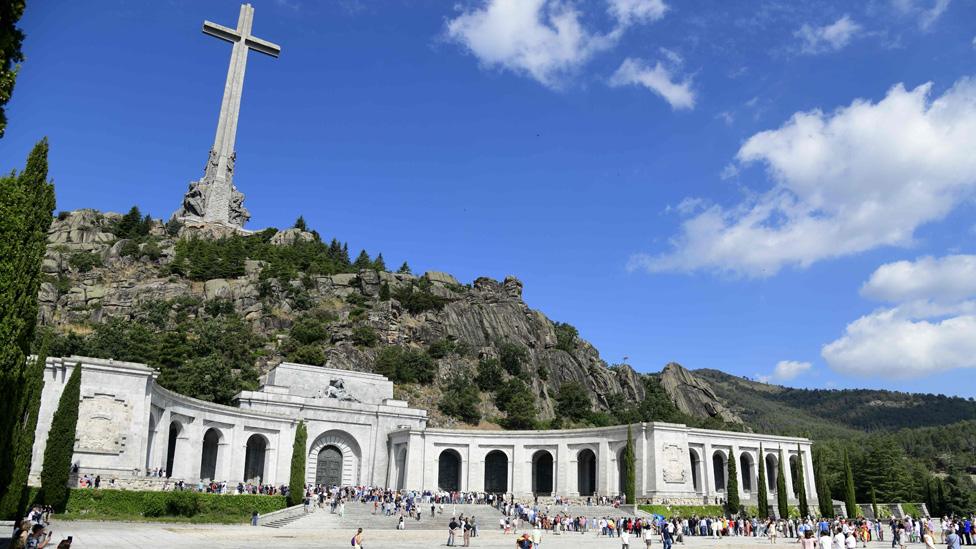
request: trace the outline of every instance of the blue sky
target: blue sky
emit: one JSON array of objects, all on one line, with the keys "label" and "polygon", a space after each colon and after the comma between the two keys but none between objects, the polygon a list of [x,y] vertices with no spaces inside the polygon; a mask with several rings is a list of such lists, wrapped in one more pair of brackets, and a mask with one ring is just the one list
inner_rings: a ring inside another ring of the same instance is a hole
[{"label": "blue sky", "polygon": [[[554,319],[573,323],[610,363],[626,360],[640,371],[658,371],[669,360],[802,387],[875,387],[976,396],[976,267],[973,193],[976,181],[976,15],[976,3],[959,0],[881,0],[828,3],[676,0],[358,1],[256,0],[254,34],[282,46],[280,59],[250,54],[237,142],[236,184],[246,194],[252,229],[289,226],[299,214],[325,236],[347,240],[351,248],[383,253],[389,266],[407,260],[415,271],[442,270],[468,282],[479,276],[516,275],[525,283],[525,301]],[[160,218],[176,210],[189,181],[201,175],[215,126],[231,46],[199,32],[204,19],[234,27],[240,3],[225,1],[102,1],[97,4],[31,0],[23,20],[26,59],[8,113],[11,122],[0,146],[0,167],[17,168],[36,139],[48,135],[59,209],[126,210],[134,204]]]}]

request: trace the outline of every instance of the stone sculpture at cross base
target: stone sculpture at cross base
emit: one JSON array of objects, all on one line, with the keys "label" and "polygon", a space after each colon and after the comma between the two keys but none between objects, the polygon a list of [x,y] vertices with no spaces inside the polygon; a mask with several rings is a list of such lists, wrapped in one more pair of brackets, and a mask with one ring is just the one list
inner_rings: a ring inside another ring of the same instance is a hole
[{"label": "stone sculpture at cross base", "polygon": [[202,25],[204,33],[232,43],[232,53],[227,75],[214,144],[210,151],[203,178],[191,183],[180,208],[173,217],[190,222],[221,225],[239,229],[248,221],[250,214],[243,205],[244,195],[232,184],[236,154],[234,147],[245,71],[248,53],[252,50],[274,57],[279,55],[281,47],[251,35],[254,11],[250,4],[242,4],[236,30],[207,21]]}]

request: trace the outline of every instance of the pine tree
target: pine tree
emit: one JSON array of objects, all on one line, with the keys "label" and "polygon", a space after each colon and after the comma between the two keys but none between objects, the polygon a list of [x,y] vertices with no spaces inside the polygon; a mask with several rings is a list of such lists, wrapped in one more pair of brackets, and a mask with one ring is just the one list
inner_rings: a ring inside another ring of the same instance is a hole
[{"label": "pine tree", "polygon": [[288,505],[293,506],[302,503],[305,493],[306,446],[307,438],[307,430],[303,421],[300,421],[297,427],[293,447],[293,453],[291,461],[288,500]]},{"label": "pine tree", "polygon": [[779,454],[779,458],[777,470],[777,508],[780,518],[784,519],[788,517],[789,510],[788,505],[788,497],[785,480],[785,470],[782,450],[780,449]]},{"label": "pine tree", "polygon": [[45,504],[50,505],[58,512],[64,511],[67,503],[69,491],[68,484],[76,437],[82,370],[80,364],[76,364],[65,385],[51,423],[43,459],[43,468],[41,474],[41,499]]},{"label": "pine tree", "polygon": [[361,251],[353,265],[357,270],[368,269],[372,269],[374,264],[365,250],[361,250]]},{"label": "pine tree", "polygon": [[795,488],[797,494],[799,511],[801,516],[805,518],[809,516],[809,508],[806,491],[803,464],[803,457],[798,443],[798,448],[796,471],[796,484]]},{"label": "pine tree", "polygon": [[728,515],[734,515],[740,513],[740,504],[738,475],[735,455],[730,454],[727,460],[726,489],[726,511]]},{"label": "pine tree", "polygon": [[382,272],[387,270],[384,259],[382,253],[379,253],[377,257],[373,263],[373,269]]},{"label": "pine tree", "polygon": [[875,487],[871,487],[870,493],[872,513],[877,521],[879,514],[877,503],[876,492],[874,488]]},{"label": "pine tree", "polygon": [[293,228],[297,229],[304,232],[308,230],[306,222],[303,217],[304,216],[299,216],[294,223]]},{"label": "pine tree", "polygon": [[398,270],[397,273],[402,274],[412,274],[411,270],[407,262],[405,260]]},{"label": "pine tree", "polygon": [[[37,297],[41,279],[40,267],[46,248],[47,234],[55,204],[53,185],[47,181],[48,140],[42,139],[31,152],[23,172],[0,177],[0,387],[4,388],[0,402],[0,485],[0,519],[20,518],[25,503],[27,476],[29,472],[41,389],[43,385],[44,361],[43,351],[32,363],[27,360],[35,330],[38,306]],[[9,20],[0,22],[0,26],[10,24]]]},{"label": "pine tree", "polygon": [[823,462],[822,453],[815,451],[813,456],[814,460],[814,472],[818,498],[819,511],[821,516],[826,518],[830,518],[834,516],[833,503],[829,483],[827,480],[826,474],[823,468]]},{"label": "pine tree", "polygon": [[636,504],[636,458],[632,431],[632,427],[628,424],[628,436],[626,445],[622,456],[624,461],[623,465],[624,467],[623,473],[624,477],[624,493],[627,504]]},{"label": "pine tree", "polygon": [[762,446],[760,446],[758,469],[758,492],[757,496],[758,504],[758,514],[759,518],[765,519],[769,517],[768,497],[764,453]]},{"label": "pine tree", "polygon": [[853,474],[847,449],[844,450],[844,475],[845,508],[849,518],[854,518],[858,516],[858,511],[856,501]]}]

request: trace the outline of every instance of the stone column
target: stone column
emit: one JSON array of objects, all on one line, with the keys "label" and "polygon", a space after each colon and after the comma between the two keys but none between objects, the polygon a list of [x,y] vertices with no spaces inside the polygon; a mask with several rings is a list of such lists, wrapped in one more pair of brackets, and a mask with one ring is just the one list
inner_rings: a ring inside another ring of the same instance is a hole
[{"label": "stone column", "polygon": [[405,488],[413,490],[423,490],[425,481],[424,476],[424,464],[426,460],[424,444],[423,438],[420,432],[410,431],[406,449],[404,484]]},{"label": "stone column", "polygon": [[[639,432],[636,434],[634,443],[635,447],[635,497],[643,497],[647,492],[647,477],[645,463],[645,458],[648,454],[647,450],[648,444],[645,424],[641,423]],[[633,504],[637,502],[628,501],[627,504]]]},{"label": "stone column", "polygon": [[783,467],[783,472],[786,486],[787,500],[796,501],[793,489],[792,472],[790,462],[791,451],[787,448],[783,453],[783,462],[780,467]]},{"label": "stone column", "polygon": [[244,481],[244,469],[246,454],[246,446],[247,436],[241,423],[236,423],[232,429],[228,446],[230,450],[230,457],[229,461],[230,473],[228,477],[230,483],[237,484]]},{"label": "stone column", "polygon": [[611,472],[611,454],[609,441],[604,439],[599,442],[599,449],[597,467],[597,495],[608,496],[612,494],[610,489],[612,484],[610,480]]},{"label": "stone column", "polygon": [[565,495],[569,494],[571,490],[569,476],[569,454],[567,445],[563,442],[557,443],[556,455],[554,461],[555,468],[553,494]]},{"label": "stone column", "polygon": [[811,453],[812,449],[808,446],[802,454],[806,484],[806,489],[808,502],[814,502],[818,500],[816,483]]},{"label": "stone column", "polygon": [[531,461],[526,467],[526,462],[527,456],[521,438],[518,438],[513,447],[511,481],[510,479],[511,486],[510,491],[517,496],[531,493]]},{"label": "stone column", "polygon": [[710,442],[706,441],[704,445],[702,460],[703,473],[704,495],[711,498],[714,498],[716,494],[715,487],[715,479],[712,455],[714,453]]}]

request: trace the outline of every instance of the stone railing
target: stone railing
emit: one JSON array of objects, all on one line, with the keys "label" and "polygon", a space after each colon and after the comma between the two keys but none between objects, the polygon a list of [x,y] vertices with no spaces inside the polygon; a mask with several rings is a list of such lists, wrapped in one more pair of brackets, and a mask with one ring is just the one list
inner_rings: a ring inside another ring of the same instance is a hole
[{"label": "stone railing", "polygon": [[285,519],[288,519],[307,514],[303,504],[299,504],[294,506],[288,507],[258,516],[257,525],[262,526],[266,525],[269,523]]}]

